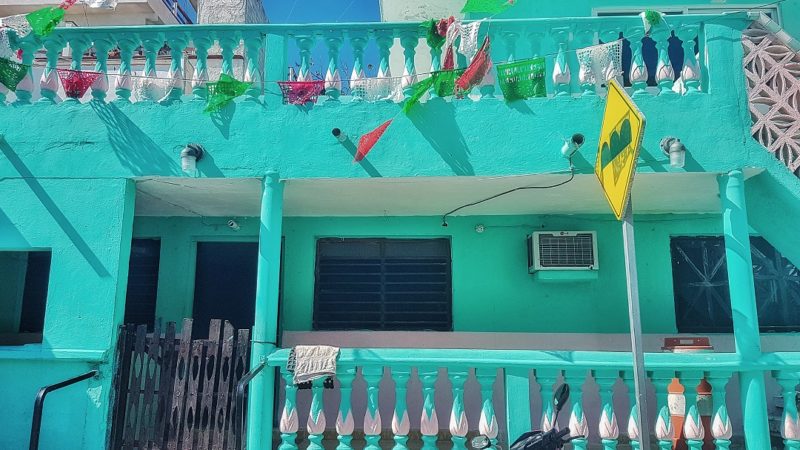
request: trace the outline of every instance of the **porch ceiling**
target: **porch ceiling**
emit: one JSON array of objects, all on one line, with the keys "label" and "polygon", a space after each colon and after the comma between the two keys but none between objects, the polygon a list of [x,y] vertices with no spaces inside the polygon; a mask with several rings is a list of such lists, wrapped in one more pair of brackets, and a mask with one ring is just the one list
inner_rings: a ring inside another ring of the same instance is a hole
[{"label": "porch ceiling", "polygon": [[[547,186],[566,180],[568,174],[502,177],[438,177],[350,179],[294,179],[286,181],[284,216],[419,216],[440,215],[461,206],[516,187],[525,186]],[[136,216],[258,216],[260,207],[260,180],[253,178],[145,178],[137,180]],[[594,175],[576,175],[575,180],[556,188],[518,191],[481,204],[462,209],[456,215],[578,214],[606,214],[610,211]],[[641,173],[636,176],[633,198],[638,213],[712,213],[720,211],[716,173]]]}]

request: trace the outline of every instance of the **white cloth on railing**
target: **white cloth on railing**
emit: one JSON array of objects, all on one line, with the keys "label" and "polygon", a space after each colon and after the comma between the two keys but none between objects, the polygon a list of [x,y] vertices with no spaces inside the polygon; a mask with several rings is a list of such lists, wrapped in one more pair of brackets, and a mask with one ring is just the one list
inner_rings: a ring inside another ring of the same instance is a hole
[{"label": "white cloth on railing", "polygon": [[339,348],[330,346],[295,346],[291,351],[287,365],[287,369],[293,372],[293,381],[295,385],[321,378],[334,376],[336,372],[337,361],[339,353]]}]

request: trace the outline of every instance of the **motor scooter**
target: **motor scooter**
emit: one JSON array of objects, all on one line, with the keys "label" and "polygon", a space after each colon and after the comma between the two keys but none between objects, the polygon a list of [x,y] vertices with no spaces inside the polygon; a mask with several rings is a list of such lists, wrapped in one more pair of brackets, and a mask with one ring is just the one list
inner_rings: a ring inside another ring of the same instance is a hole
[{"label": "motor scooter", "polygon": [[[568,427],[559,430],[555,427],[548,431],[531,431],[524,433],[511,444],[510,450],[555,450],[563,448],[563,445],[581,436],[569,437],[570,431]],[[561,384],[556,390],[554,394],[555,418],[556,423],[560,412],[566,403],[569,397],[569,386],[566,384]],[[482,450],[491,447],[491,441],[486,435],[478,435],[470,441],[471,447],[476,450]]]}]

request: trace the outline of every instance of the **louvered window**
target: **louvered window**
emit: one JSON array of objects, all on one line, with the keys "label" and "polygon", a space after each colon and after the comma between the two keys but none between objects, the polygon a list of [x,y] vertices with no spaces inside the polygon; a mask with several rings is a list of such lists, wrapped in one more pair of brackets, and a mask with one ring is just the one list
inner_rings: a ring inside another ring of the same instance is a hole
[{"label": "louvered window", "polygon": [[[724,241],[723,237],[672,237],[671,244],[675,306],[678,331],[684,333],[732,333],[732,317]],[[751,237],[751,250],[759,324],[762,332],[781,332],[800,331],[800,270],[761,237]]]},{"label": "louvered window", "polygon": [[339,239],[328,238],[318,240],[317,247],[314,316],[314,330],[418,330],[452,331],[452,306],[450,242],[446,239]]},{"label": "louvered window", "polygon": [[160,241],[155,239],[132,239],[125,309],[124,322],[132,324],[146,324],[151,331],[155,322],[159,267],[160,261]]}]

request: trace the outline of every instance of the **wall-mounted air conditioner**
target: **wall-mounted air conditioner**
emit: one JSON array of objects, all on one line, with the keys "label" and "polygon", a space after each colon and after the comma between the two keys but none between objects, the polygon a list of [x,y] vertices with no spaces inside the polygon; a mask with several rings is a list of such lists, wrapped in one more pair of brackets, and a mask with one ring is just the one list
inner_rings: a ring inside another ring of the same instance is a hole
[{"label": "wall-mounted air conditioner", "polygon": [[561,270],[587,270],[594,271],[598,270],[598,259],[597,254],[596,231],[547,231],[545,232],[535,232],[528,236],[528,258],[529,272]]}]

